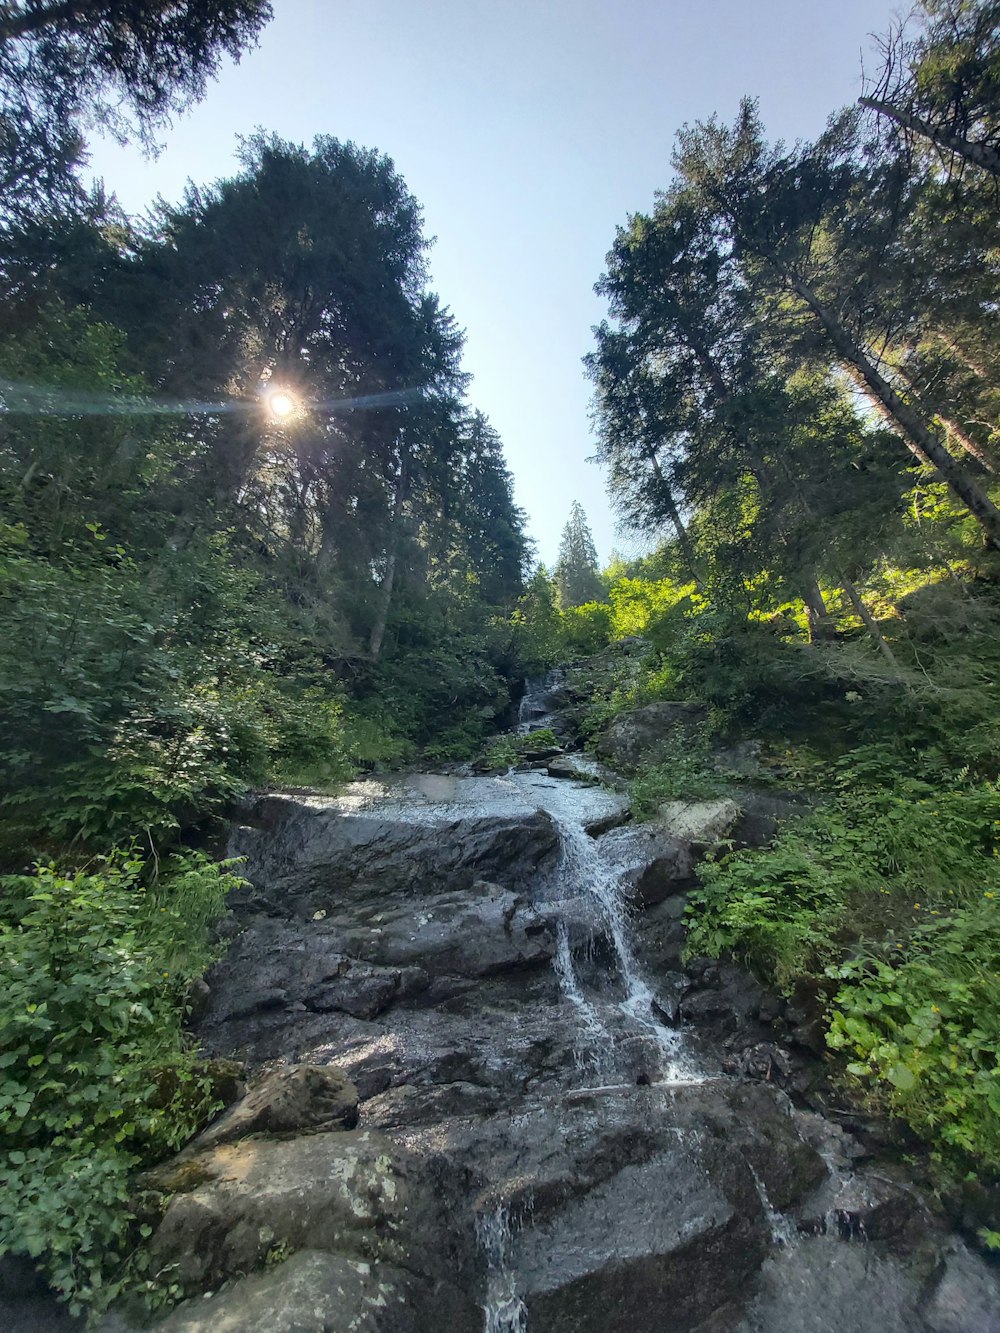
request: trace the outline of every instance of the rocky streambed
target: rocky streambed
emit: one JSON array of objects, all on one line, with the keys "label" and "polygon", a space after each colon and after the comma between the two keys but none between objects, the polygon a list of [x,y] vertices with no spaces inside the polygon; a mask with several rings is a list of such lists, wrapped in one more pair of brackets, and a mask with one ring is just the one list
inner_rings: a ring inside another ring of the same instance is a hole
[{"label": "rocky streambed", "polygon": [[[993,1269],[934,1217],[904,1177],[872,1160],[865,1143],[794,1099],[809,1084],[808,1025],[732,966],[681,967],[681,910],[697,856],[721,833],[764,836],[773,811],[751,801],[678,804],[657,827],[631,825],[626,797],[589,781],[538,769],[495,777],[428,775],[354,785],[337,798],[274,793],[247,801],[229,850],[244,857],[248,885],[232,902],[232,947],[209,976],[196,1029],[208,1054],[244,1061],[252,1089],[183,1153],[147,1177],[153,1263],[190,1294],[158,1327],[166,1333],[378,1330],[382,1333],[619,1333],[989,1333],[1000,1328],[1000,1292]],[[797,1035],[797,1045],[775,1037],[774,1019]]]}]

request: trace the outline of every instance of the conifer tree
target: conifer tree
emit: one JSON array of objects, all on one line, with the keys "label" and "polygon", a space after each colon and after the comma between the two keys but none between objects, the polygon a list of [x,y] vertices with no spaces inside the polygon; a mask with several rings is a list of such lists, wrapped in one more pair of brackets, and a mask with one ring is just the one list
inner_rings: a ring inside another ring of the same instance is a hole
[{"label": "conifer tree", "polygon": [[558,604],[562,610],[603,599],[604,591],[599,575],[595,544],[582,506],[575,500],[561,537],[558,559],[555,572]]}]

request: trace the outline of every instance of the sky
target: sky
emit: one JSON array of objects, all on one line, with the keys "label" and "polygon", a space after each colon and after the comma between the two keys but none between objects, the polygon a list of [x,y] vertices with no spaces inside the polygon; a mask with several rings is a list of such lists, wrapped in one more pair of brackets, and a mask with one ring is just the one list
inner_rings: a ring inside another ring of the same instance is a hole
[{"label": "sky", "polygon": [[91,169],[130,212],[141,212],[159,194],[175,202],[189,179],[199,185],[234,173],[236,138],[259,127],[300,144],[325,133],[388,153],[424,209],[425,232],[437,239],[431,254],[433,286],[467,332],[465,368],[475,376],[469,396],[499,430],[538,557],[551,566],[573,500],[585,507],[602,564],[614,548],[635,555],[644,544],[617,530],[594,454],[589,415],[591,393],[580,360],[593,346],[592,327],[605,316],[604,303],[592,292],[620,224],[653,206],[655,191],[669,185],[671,148],[677,128],[715,113],[731,121],[744,94],[757,96],[771,138],[810,138],[820,131],[830,113],[859,95],[862,64],[876,65],[870,34],[886,31],[899,0],[533,0],[274,0],[274,18],[239,65],[227,62],[205,98],[162,136],[164,147],[155,161],[99,138],[91,144]]}]

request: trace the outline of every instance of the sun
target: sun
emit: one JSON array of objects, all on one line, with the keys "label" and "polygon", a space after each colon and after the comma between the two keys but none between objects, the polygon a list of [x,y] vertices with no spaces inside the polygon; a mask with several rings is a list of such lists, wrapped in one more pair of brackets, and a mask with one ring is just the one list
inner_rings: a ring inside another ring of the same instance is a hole
[{"label": "sun", "polygon": [[278,390],[267,395],[267,406],[272,416],[279,420],[285,420],[294,414],[297,406],[295,400],[289,393]]}]

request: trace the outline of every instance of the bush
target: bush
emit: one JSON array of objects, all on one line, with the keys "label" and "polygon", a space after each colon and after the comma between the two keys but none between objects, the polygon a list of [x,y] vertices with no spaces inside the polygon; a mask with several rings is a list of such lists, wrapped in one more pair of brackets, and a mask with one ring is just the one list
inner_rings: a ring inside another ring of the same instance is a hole
[{"label": "bush", "polygon": [[830,1048],[853,1056],[845,1071],[875,1104],[901,1116],[941,1151],[961,1150],[993,1166],[1000,1164],[1000,1060],[1000,909],[1000,792],[994,783],[974,783],[964,776],[940,774],[937,782],[896,776],[886,787],[870,784],[893,773],[894,755],[874,745],[847,757],[832,775],[836,793],[823,808],[786,826],[769,849],[739,851],[701,866],[701,886],[688,897],[688,954],[733,954],[787,993],[807,981],[827,1006]]},{"label": "bush", "polygon": [[697,801],[713,799],[721,794],[722,784],[718,776],[709,766],[707,747],[695,744],[690,750],[677,753],[668,760],[645,770],[629,785],[630,797],[633,816],[639,820],[651,818],[663,803],[675,800]]},{"label": "bush", "polygon": [[217,1109],[209,1078],[200,1073],[182,1026],[189,986],[215,956],[209,929],[221,912],[227,891],[239,882],[228,868],[196,853],[170,858],[157,879],[134,852],[118,852],[84,872],[64,873],[53,866],[40,866],[33,876],[9,876],[2,882],[4,918],[0,922],[0,964],[5,981],[0,997],[0,1111],[10,1175],[0,1202],[0,1253],[24,1253],[40,1261],[54,1287],[79,1311],[84,1306],[103,1307],[120,1291],[135,1220],[129,1204],[131,1172],[177,1149]]},{"label": "bush", "polygon": [[1000,896],[988,890],[978,904],[923,923],[905,944],[897,943],[863,959],[854,959],[828,970],[829,977],[840,981],[827,1040],[830,1047],[853,1056],[846,1073],[878,1093],[891,1112],[902,1116],[925,1138],[978,1159],[995,1168],[1000,1166]]},{"label": "bush", "polygon": [[[992,855],[1000,828],[1000,793],[994,785],[956,785],[945,791],[919,779],[901,779],[891,788],[859,786],[847,777],[849,760],[841,768],[843,791],[817,812],[788,824],[769,849],[744,850],[704,864],[700,872],[701,886],[688,898],[689,952],[713,955],[732,951],[788,991],[801,976],[820,976],[824,968],[838,960],[852,940],[909,931],[929,912],[943,912],[978,898],[984,883],[1000,885],[1000,861]],[[865,750],[861,763],[872,765],[871,753]]]},{"label": "bush", "polygon": [[564,654],[569,657],[593,655],[608,645],[611,635],[611,607],[603,603],[591,602],[578,606],[568,608],[561,613],[560,635]]},{"label": "bush", "polygon": [[479,767],[492,771],[505,771],[521,762],[525,755],[538,750],[558,747],[560,743],[554,732],[548,728],[541,728],[524,735],[506,734],[493,738],[484,750],[479,762]]}]

